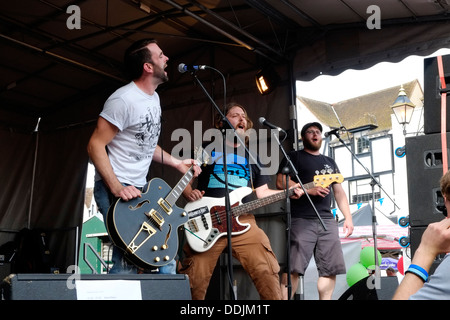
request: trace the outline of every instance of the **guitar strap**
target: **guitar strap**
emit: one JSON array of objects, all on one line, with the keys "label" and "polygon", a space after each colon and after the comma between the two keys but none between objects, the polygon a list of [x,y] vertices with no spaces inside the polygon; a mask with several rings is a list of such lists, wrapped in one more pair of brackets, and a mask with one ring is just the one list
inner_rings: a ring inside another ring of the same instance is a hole
[{"label": "guitar strap", "polygon": [[446,111],[446,107],[447,95],[445,78],[444,71],[442,56],[437,56],[438,69],[439,77],[441,85],[441,142],[442,148],[443,172],[444,175],[448,169],[447,152],[447,139],[446,130],[447,132],[446,123],[446,118],[447,120]]},{"label": "guitar strap", "polygon": [[254,192],[255,190],[253,182],[252,167],[250,161],[248,161],[249,172],[250,176],[251,188]]}]

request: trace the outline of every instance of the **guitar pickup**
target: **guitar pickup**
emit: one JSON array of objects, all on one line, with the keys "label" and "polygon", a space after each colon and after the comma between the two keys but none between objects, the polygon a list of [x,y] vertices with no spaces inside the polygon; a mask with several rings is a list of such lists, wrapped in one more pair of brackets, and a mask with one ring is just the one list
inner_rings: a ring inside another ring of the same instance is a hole
[{"label": "guitar pickup", "polygon": [[157,203],[158,203],[161,208],[169,215],[173,212],[171,205],[164,199],[160,198],[162,199],[159,199]]},{"label": "guitar pickup", "polygon": [[[127,247],[127,251],[128,251],[133,254],[151,237],[156,233],[156,230],[150,225],[146,222],[142,223],[141,227]],[[141,234],[143,234],[145,238],[138,244],[136,242]]]},{"label": "guitar pickup", "polygon": [[209,229],[209,227],[208,222],[205,216],[203,215],[202,214],[201,219],[203,223],[204,228],[207,230]]},{"label": "guitar pickup", "polygon": [[160,213],[153,209],[149,212],[145,214],[154,222],[156,226],[158,226],[160,230],[165,221],[163,217],[162,217]]}]

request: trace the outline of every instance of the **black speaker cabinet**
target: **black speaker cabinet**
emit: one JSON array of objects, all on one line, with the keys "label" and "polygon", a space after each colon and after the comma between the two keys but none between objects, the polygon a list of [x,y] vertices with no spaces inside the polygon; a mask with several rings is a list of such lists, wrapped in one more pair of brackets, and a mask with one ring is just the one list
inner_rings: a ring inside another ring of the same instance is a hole
[{"label": "black speaker cabinet", "polygon": [[[411,227],[410,230],[410,239],[411,257],[413,257],[415,253],[415,252],[420,244],[422,236],[427,227],[423,226],[424,227]],[[445,256],[445,254],[441,254],[443,255],[438,255],[433,262],[428,273],[431,275],[439,265],[442,260]]]},{"label": "black speaker cabinet", "polygon": [[412,227],[411,226],[409,234],[410,238],[411,258],[413,256],[419,245],[421,240],[422,235],[426,228],[426,226],[421,226],[423,227]]},{"label": "black speaker cabinet", "polygon": [[[441,83],[439,75],[437,57],[424,59],[424,131],[426,134],[439,133],[441,132]],[[450,85],[450,55],[442,56],[445,81],[447,89]],[[446,104],[447,102],[446,115],[446,132],[450,132],[450,111],[449,113],[450,102],[449,93],[447,93]]]},{"label": "black speaker cabinet", "polygon": [[[373,278],[366,277],[356,283],[344,292],[338,300],[391,300],[395,292],[398,287],[398,281],[397,277],[379,277],[379,288],[375,288],[375,285]],[[371,281],[371,284],[374,288],[372,289],[369,288],[368,281]]]},{"label": "black speaker cabinet", "polygon": [[[189,280],[186,275],[177,274],[173,275],[155,274],[126,275],[106,274],[102,275],[88,274],[81,274],[77,280],[90,283],[95,286],[94,292],[83,292],[85,300],[110,300],[114,299],[115,291],[109,289],[116,284],[118,290],[125,288],[132,288],[126,293],[131,295],[131,291],[139,290],[142,300],[191,300]],[[80,300],[80,295],[81,286],[77,286],[77,281],[73,281],[75,274],[13,274],[3,280],[2,286],[2,299],[9,300]]]},{"label": "black speaker cabinet", "polygon": [[[421,226],[425,226],[430,223],[439,221],[444,218],[442,207],[444,203],[439,184],[440,179],[443,174],[443,156],[441,144],[441,134],[430,134],[420,136],[410,137],[406,139],[406,157],[407,167],[408,187],[409,219],[411,227]],[[450,133],[447,133],[447,140],[450,141]],[[447,158],[448,160],[450,151],[447,149]]]}]

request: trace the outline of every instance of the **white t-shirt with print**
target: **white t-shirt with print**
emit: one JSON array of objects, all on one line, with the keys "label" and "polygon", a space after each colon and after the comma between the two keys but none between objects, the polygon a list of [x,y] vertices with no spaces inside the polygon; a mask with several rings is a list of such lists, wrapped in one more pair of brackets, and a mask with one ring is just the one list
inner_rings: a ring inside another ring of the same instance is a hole
[{"label": "white t-shirt with print", "polygon": [[146,182],[146,176],[148,172],[159,137],[161,126],[161,109],[159,96],[156,92],[152,95],[147,94],[138,88],[134,82],[130,83],[116,90],[106,101],[100,116],[117,127],[120,131],[107,146],[108,155],[114,172],[121,183],[130,184],[141,188]]}]

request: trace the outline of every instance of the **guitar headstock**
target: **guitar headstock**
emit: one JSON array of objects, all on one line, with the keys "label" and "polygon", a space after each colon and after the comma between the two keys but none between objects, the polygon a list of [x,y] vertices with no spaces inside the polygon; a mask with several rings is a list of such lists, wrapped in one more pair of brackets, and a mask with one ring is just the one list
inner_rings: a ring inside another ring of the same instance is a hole
[{"label": "guitar headstock", "polygon": [[194,157],[197,162],[199,166],[203,164],[207,164],[209,161],[210,157],[208,153],[201,147],[195,147],[194,152]]},{"label": "guitar headstock", "polygon": [[344,181],[344,177],[339,173],[333,173],[335,174],[316,175],[313,180],[314,186],[320,186],[324,188],[328,187],[329,186],[334,182],[338,183],[342,183]]}]

